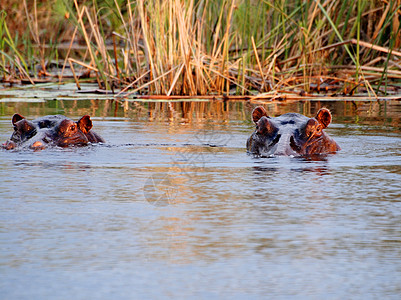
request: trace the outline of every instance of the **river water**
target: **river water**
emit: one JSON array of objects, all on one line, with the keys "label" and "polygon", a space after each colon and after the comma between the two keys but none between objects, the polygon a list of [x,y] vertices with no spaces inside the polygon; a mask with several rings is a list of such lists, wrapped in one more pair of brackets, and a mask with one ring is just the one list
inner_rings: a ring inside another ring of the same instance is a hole
[{"label": "river water", "polygon": [[343,147],[339,153],[317,160],[284,157],[256,158],[246,154],[245,141],[254,129],[250,119],[252,109],[258,104],[240,101],[226,102],[150,102],[142,101],[118,103],[111,100],[15,102],[0,102],[0,141],[4,142],[12,134],[11,117],[16,111],[30,119],[48,114],[64,114],[76,120],[84,114],[91,114],[95,130],[108,142],[103,145],[94,145],[84,148],[11,151],[0,150],[0,298],[5,299],[240,299],[401,299],[401,105],[399,101],[365,102],[288,102],[263,104],[269,113],[274,116],[291,111],[311,116],[322,106],[329,107],[333,114],[333,122],[326,131]]}]

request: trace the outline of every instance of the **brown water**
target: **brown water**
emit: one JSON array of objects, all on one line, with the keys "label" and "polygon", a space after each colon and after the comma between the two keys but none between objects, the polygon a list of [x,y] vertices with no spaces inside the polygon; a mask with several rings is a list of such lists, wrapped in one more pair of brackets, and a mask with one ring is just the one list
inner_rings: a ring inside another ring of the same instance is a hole
[{"label": "brown water", "polygon": [[333,124],[326,130],[342,146],[342,151],[319,161],[285,157],[255,158],[246,154],[245,143],[253,128],[249,117],[256,103],[240,102],[133,102],[120,104],[109,100],[61,100],[30,103],[9,101],[0,103],[0,141],[5,141],[12,133],[10,118],[15,111],[29,118],[60,113],[76,119],[89,113],[94,121],[94,129],[105,138],[107,144],[71,149],[47,149],[43,151],[0,151],[0,295],[2,299],[206,299],[249,299],[262,298],[285,299],[399,299],[401,295],[401,102],[318,102],[268,103],[264,105],[272,116],[292,111],[312,115],[322,106],[330,107],[334,117]]}]

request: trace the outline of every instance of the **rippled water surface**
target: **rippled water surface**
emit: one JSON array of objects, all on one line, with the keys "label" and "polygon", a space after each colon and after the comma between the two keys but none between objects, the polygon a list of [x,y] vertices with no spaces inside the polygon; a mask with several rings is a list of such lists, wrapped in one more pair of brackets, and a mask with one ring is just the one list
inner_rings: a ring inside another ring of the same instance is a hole
[{"label": "rippled water surface", "polygon": [[256,158],[246,154],[245,143],[253,128],[249,118],[255,103],[239,102],[187,102],[167,103],[137,102],[121,104],[110,101],[50,101],[43,103],[1,103],[0,138],[3,143],[12,133],[10,118],[16,111],[29,118],[58,113],[65,114],[76,120],[84,114],[91,114],[96,130],[108,143],[83,148],[12,151],[0,150],[0,298],[5,299],[249,299],[261,298],[284,299],[400,299],[401,295],[401,106],[400,102],[376,103],[321,103],[265,104],[272,116],[293,110],[311,116],[322,106],[328,106],[333,112],[333,124],[326,130],[343,148],[339,153],[317,160],[284,157]]}]

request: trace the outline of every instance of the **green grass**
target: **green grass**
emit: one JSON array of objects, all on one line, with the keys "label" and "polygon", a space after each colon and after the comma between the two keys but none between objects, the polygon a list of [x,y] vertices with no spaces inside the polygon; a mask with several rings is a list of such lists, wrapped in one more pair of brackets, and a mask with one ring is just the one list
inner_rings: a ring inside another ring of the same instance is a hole
[{"label": "green grass", "polygon": [[[361,84],[366,87],[375,86],[377,93],[381,85],[386,86],[399,82],[398,67],[394,62],[397,58],[390,51],[400,51],[401,37],[398,20],[401,9],[394,0],[385,2],[377,0],[310,1],[294,0],[165,0],[141,0],[129,2],[118,0],[98,0],[84,1],[64,0],[23,2],[24,6],[13,0],[8,0],[10,9],[0,12],[0,71],[5,79],[14,76],[37,78],[37,64],[45,68],[45,62],[50,59],[73,60],[75,66],[90,66],[92,74],[102,88],[127,87],[132,91],[149,94],[180,95],[237,94],[277,93],[281,91],[292,91],[309,92],[315,84],[337,82],[352,88]],[[73,47],[68,51],[57,46],[72,40],[74,45],[84,45],[85,49],[77,50]],[[388,49],[387,53],[371,47],[361,46],[360,41]],[[374,66],[376,71],[366,71],[365,65]],[[18,14],[18,8],[34,13]],[[18,23],[12,18],[19,15]]]}]

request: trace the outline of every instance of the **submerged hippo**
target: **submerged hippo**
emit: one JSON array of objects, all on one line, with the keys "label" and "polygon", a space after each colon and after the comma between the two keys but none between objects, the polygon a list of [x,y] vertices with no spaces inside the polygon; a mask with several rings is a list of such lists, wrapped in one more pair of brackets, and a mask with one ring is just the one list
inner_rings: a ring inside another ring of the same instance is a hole
[{"label": "submerged hippo", "polygon": [[332,117],[330,111],[325,108],[320,109],[314,118],[309,118],[303,115],[296,113],[289,113],[276,117],[268,117],[266,110],[260,106],[254,109],[252,113],[252,118],[257,128],[247,141],[247,151],[250,153],[263,156],[272,156],[276,155],[285,156],[308,156],[312,155],[333,153],[341,149],[338,144],[323,131],[331,122]]},{"label": "submerged hippo", "polygon": [[51,115],[38,118],[32,121],[29,121],[19,114],[15,114],[12,118],[12,123],[14,127],[14,131],[10,138],[2,147],[9,150],[18,147],[28,147],[34,149],[42,149],[48,146],[57,146],[61,147],[76,146],[83,146],[89,143],[95,143],[104,142],[103,138],[102,138],[92,130],[92,122],[89,115],[84,116],[77,122],[76,122],[62,115]]}]

